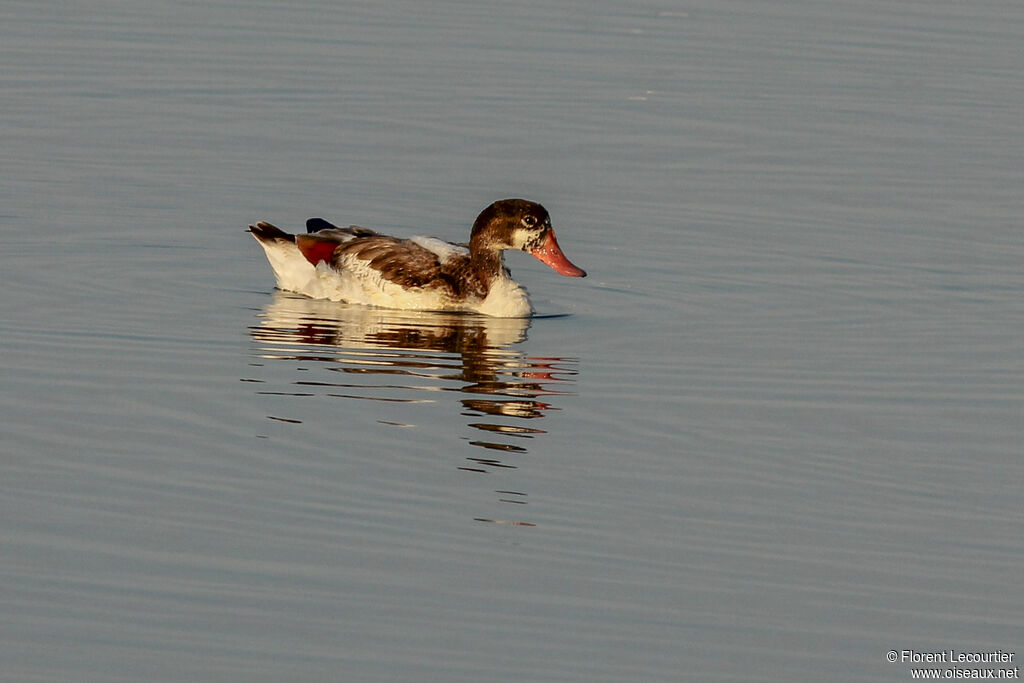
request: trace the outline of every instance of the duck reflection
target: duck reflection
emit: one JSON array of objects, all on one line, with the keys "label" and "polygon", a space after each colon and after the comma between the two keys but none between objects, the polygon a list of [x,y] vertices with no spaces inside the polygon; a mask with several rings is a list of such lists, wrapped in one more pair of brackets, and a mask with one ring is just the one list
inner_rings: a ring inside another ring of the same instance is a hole
[{"label": "duck reflection", "polygon": [[[296,395],[314,395],[402,404],[435,402],[423,392],[455,392],[453,404],[470,434],[463,439],[480,450],[467,457],[459,469],[482,474],[517,468],[523,462],[515,457],[527,453],[529,440],[547,432],[534,422],[556,409],[556,397],[570,393],[576,372],[574,360],[557,357],[529,357],[511,347],[526,340],[531,319],[505,319],[465,314],[433,313],[367,308],[277,292],[259,316],[259,323],[250,328],[258,358],[324,363],[324,370],[341,373],[347,379],[334,381],[311,377],[294,381]],[[377,419],[379,424],[409,427],[403,419],[416,420],[415,408],[381,411],[394,419]],[[500,503],[525,504],[526,493],[499,489]],[[478,518],[483,521],[525,525],[530,523]]]}]

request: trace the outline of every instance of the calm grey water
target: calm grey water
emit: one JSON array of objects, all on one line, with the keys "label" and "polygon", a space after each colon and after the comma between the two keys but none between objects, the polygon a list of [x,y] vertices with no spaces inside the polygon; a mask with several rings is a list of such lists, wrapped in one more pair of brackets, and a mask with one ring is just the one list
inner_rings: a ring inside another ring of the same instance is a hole
[{"label": "calm grey water", "polygon": [[[908,681],[912,665],[886,662],[887,651],[1008,651],[1024,658],[1024,191],[1024,6],[1018,2],[868,1],[521,2],[271,0],[227,3],[6,0],[0,7],[2,296],[0,420],[0,679],[14,681]],[[563,248],[591,277],[570,281],[519,253],[507,259],[542,314],[529,322],[390,312],[278,294],[260,248],[242,229],[260,218],[293,229],[312,215],[392,232],[462,239],[482,206],[506,196],[528,196],[550,209]]]}]

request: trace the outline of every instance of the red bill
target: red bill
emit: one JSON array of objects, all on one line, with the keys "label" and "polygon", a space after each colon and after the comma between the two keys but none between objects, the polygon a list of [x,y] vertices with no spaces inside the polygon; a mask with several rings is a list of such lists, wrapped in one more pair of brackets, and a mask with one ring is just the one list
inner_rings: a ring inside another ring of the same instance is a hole
[{"label": "red bill", "polygon": [[571,277],[585,277],[587,273],[570,262],[559,247],[553,230],[549,230],[542,244],[529,253],[561,275]]}]

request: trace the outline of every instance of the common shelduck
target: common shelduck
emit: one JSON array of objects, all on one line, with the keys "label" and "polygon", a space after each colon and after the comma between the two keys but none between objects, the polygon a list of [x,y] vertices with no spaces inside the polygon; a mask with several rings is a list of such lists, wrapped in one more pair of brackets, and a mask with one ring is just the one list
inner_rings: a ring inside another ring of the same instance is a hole
[{"label": "common shelduck", "polygon": [[278,287],[314,298],[408,310],[465,311],[500,317],[526,317],[534,312],[524,288],[512,279],[503,261],[503,251],[516,248],[532,255],[563,276],[586,277],[586,273],[568,260],[558,245],[547,210],[539,204],[521,199],[505,199],[491,204],[479,214],[473,226],[468,245],[449,243],[433,237],[396,238],[355,226],[340,228],[318,217],[307,220],[307,234],[291,235],[264,221],[248,228],[264,249],[275,274]]}]

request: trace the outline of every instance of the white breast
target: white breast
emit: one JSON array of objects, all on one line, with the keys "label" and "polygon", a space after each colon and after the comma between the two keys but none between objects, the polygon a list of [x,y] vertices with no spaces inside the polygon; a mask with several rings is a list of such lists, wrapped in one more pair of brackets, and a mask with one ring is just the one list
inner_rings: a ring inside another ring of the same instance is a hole
[{"label": "white breast", "polygon": [[489,293],[482,301],[477,300],[469,310],[494,317],[528,317],[534,312],[525,289],[519,284],[503,273],[492,283]]}]

